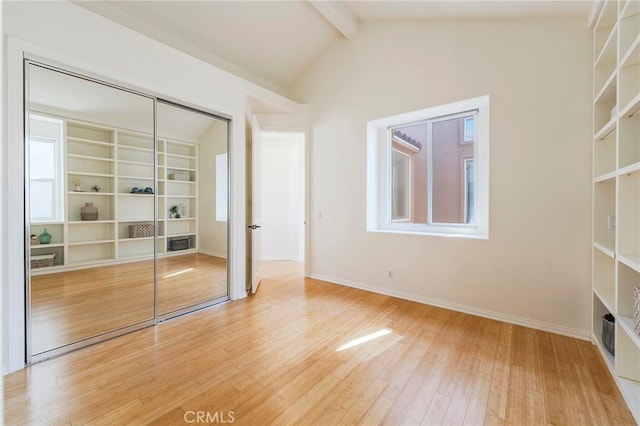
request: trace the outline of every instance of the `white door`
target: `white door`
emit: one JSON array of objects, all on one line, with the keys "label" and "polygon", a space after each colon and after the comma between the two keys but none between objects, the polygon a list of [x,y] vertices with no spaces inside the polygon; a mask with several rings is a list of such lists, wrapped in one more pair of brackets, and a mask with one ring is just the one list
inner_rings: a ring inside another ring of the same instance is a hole
[{"label": "white door", "polygon": [[251,232],[252,251],[251,280],[252,285],[251,292],[255,294],[260,284],[261,238],[261,188],[260,184],[261,166],[261,145],[260,141],[261,129],[257,119],[254,115],[252,121],[252,178],[251,199],[252,213],[251,222],[249,225],[249,232]]}]

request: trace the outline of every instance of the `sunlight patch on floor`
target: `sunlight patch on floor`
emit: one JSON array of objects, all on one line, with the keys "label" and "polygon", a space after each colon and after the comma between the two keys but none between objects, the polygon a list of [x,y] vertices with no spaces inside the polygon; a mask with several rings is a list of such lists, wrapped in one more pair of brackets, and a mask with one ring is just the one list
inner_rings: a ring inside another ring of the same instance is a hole
[{"label": "sunlight patch on floor", "polygon": [[186,273],[190,272],[194,270],[194,268],[187,268],[170,274],[164,275],[163,278],[169,278],[173,277]]},{"label": "sunlight patch on floor", "polygon": [[386,335],[391,333],[391,331],[387,329],[382,329],[380,330],[365,336],[357,338],[340,346],[336,351],[337,352],[345,350],[359,345],[378,338]]}]

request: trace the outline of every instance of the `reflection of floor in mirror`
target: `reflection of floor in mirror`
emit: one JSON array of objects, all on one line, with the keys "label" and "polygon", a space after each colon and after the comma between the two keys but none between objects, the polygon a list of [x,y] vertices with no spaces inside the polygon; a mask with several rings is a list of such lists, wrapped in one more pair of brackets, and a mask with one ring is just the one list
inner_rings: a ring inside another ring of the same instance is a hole
[{"label": "reflection of floor in mirror", "polygon": [[158,303],[159,313],[162,314],[227,295],[227,274],[226,259],[202,254],[189,254],[162,258],[158,260],[159,301]]},{"label": "reflection of floor in mirror", "polygon": [[[32,277],[31,308],[32,316],[32,353],[36,354],[110,331],[153,318],[153,261],[147,260],[135,262],[41,275]],[[158,259],[158,306],[161,314],[227,295],[226,259],[200,254],[185,254]]]}]

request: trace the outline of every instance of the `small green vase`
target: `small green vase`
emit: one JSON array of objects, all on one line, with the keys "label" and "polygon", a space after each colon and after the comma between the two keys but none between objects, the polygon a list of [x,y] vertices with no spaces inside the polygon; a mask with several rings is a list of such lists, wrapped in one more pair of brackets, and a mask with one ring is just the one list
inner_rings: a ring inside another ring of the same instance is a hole
[{"label": "small green vase", "polygon": [[39,235],[39,240],[41,244],[49,244],[51,241],[52,236],[48,233],[46,227],[43,232]]}]

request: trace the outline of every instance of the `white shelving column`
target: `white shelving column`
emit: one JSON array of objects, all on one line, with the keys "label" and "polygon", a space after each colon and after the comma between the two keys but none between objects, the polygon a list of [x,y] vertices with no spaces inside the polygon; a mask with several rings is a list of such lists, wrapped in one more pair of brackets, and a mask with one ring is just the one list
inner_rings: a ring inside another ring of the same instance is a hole
[{"label": "white shelving column", "polygon": [[[67,187],[66,222],[67,226],[66,241],[67,247],[66,266],[78,266],[112,260],[116,258],[115,245],[115,211],[114,188],[115,166],[115,131],[111,128],[68,120],[66,128],[67,132],[66,151]],[[80,210],[87,203],[93,203],[98,209],[98,221],[82,221]],[[90,189],[97,184],[100,188],[100,192],[95,192]],[[79,188],[75,187],[78,182]]]},{"label": "white shelving column", "polygon": [[[153,235],[131,238],[129,232],[130,226],[137,226],[153,225],[154,217],[154,160],[153,137],[148,134],[121,130],[117,130],[117,137],[117,208],[117,247],[118,259],[128,259],[149,258],[153,256]],[[133,188],[137,188],[137,192],[133,192]]]},{"label": "white shelving column", "polygon": [[164,255],[167,251],[166,222],[168,215],[168,207],[166,201],[166,156],[165,152],[166,148],[166,141],[163,139],[158,139],[157,156],[158,193],[157,200],[158,229],[157,250],[159,255]]},{"label": "white shelving column", "polygon": [[[164,140],[164,166],[165,178],[164,182],[165,214],[166,219],[164,223],[165,229],[167,254],[171,252],[174,254],[190,252],[196,252],[198,247],[197,230],[198,210],[197,206],[198,176],[198,144],[173,140]],[[170,217],[169,210],[173,206],[178,206],[179,218]],[[180,244],[171,244],[177,240],[181,240]]]},{"label": "white shelving column", "polygon": [[[640,287],[640,2],[634,0],[602,2],[593,31],[594,53],[593,168],[593,341],[598,347],[636,421],[640,424],[640,337],[635,331],[632,318],[633,288]],[[610,353],[602,343],[602,317],[609,312],[615,318],[615,353]]]}]

